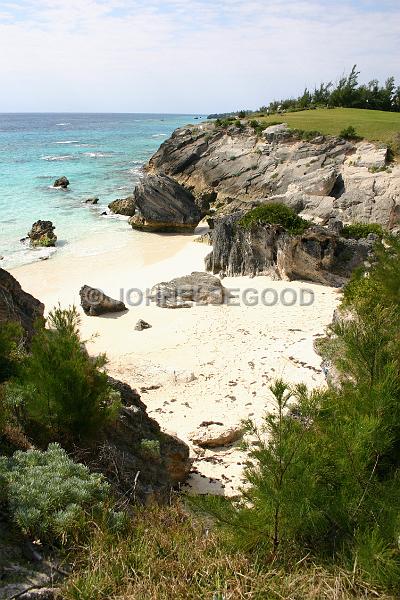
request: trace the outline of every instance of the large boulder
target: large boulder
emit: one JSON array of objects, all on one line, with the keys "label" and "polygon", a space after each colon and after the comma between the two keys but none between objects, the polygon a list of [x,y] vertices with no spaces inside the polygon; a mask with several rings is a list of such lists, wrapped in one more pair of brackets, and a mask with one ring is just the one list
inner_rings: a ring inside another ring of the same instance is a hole
[{"label": "large boulder", "polygon": [[28,234],[28,238],[30,239],[30,244],[34,247],[54,247],[57,241],[57,237],[54,233],[55,227],[51,221],[39,220],[33,224],[31,229]]},{"label": "large boulder", "polygon": [[157,422],[148,416],[145,405],[141,400],[139,394],[128,385],[109,377],[110,384],[121,394],[122,409],[116,422],[108,426],[101,434],[94,445],[89,449],[85,448],[80,459],[93,469],[100,471],[117,487],[123,492],[129,492],[133,499],[146,503],[152,501],[169,501],[171,488],[185,480],[191,468],[188,445],[174,436],[162,432]]},{"label": "large boulder", "polygon": [[117,199],[111,202],[108,207],[113,213],[125,216],[133,217],[135,213],[136,205],[135,201],[133,197],[129,197],[122,199]]},{"label": "large boulder", "polygon": [[197,445],[203,448],[213,448],[226,446],[235,442],[242,438],[244,433],[244,429],[242,424],[226,425],[220,422],[210,421],[208,422],[203,422],[196,430],[189,434],[189,437],[193,444]]},{"label": "large boulder", "polygon": [[300,235],[291,235],[282,226],[254,224],[251,228],[243,228],[239,223],[244,213],[241,212],[217,219],[213,234],[213,250],[205,259],[207,270],[216,273],[223,273],[228,276],[243,275],[266,275],[276,278],[289,280],[302,279],[330,285],[341,285],[350,277],[352,270],[367,260],[375,244],[375,239],[351,240],[343,238],[331,228],[311,226]]},{"label": "large boulder", "polygon": [[127,310],[125,304],[121,301],[113,299],[105,294],[99,289],[84,285],[80,290],[81,305],[85,313],[89,316],[98,316],[107,313],[115,313],[122,312]]},{"label": "large boulder", "polygon": [[223,304],[227,296],[227,292],[219,278],[203,272],[194,272],[190,275],[176,278],[168,282],[162,282],[154,286],[151,291],[151,298],[155,301],[157,305],[163,308],[188,308],[195,304],[201,305],[212,304],[216,305]]},{"label": "large boulder", "polygon": [[67,189],[70,183],[67,177],[63,176],[57,179],[56,179],[53,185],[53,187],[58,188]]},{"label": "large boulder", "polygon": [[28,293],[24,291],[18,281],[8,272],[0,268],[0,324],[9,321],[15,321],[21,324],[25,332],[26,338],[29,342],[34,333],[34,326],[36,319],[43,318],[44,310],[44,305],[38,300]]},{"label": "large boulder", "polygon": [[136,211],[134,216],[130,218],[129,222],[134,229],[157,232],[176,232],[193,231],[200,221],[202,216],[201,212],[196,204],[193,194],[171,178],[163,175],[146,175],[137,186],[134,191],[134,202],[136,206]]}]

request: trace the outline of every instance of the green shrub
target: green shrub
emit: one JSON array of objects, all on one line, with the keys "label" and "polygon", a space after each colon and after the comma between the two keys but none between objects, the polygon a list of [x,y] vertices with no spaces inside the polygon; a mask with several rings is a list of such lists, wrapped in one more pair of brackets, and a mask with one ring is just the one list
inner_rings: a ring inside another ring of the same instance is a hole
[{"label": "green shrub", "polygon": [[245,229],[249,229],[255,225],[275,224],[280,225],[290,233],[295,235],[303,233],[310,225],[310,223],[300,217],[291,209],[285,205],[277,203],[271,203],[269,204],[263,204],[251,210],[240,219],[239,225]]},{"label": "green shrub", "polygon": [[56,307],[49,315],[48,320],[49,329],[40,326],[33,338],[30,355],[27,360],[21,378],[25,388],[26,415],[29,432],[42,444],[52,441],[63,441],[69,444],[75,440],[88,438],[95,434],[111,419],[115,418],[119,407],[119,395],[109,386],[107,376],[103,369],[106,359],[104,355],[90,358],[80,338],[79,329],[80,319],[75,307],[65,310]]},{"label": "green shrub", "polygon": [[10,458],[0,457],[0,480],[2,492],[2,501],[6,502],[11,519],[24,534],[48,540],[56,538],[64,540],[73,534],[74,530],[78,529],[87,511],[105,500],[109,493],[109,486],[101,474],[92,474],[86,466],[73,462],[58,444],[51,444],[46,452],[42,452],[38,450],[18,451]]},{"label": "green shrub", "polygon": [[346,140],[354,140],[354,141],[362,139],[357,133],[357,132],[353,126],[348,126],[348,127],[344,129],[340,132],[339,137],[340,137]]},{"label": "green shrub", "polygon": [[22,327],[18,323],[12,322],[0,323],[0,383],[4,382],[12,377],[16,374],[18,365],[21,358],[21,345],[23,337]]},{"label": "green shrub", "polygon": [[160,459],[160,444],[159,440],[142,439],[140,447],[142,456],[146,458],[153,459]]},{"label": "green shrub", "polygon": [[360,239],[367,238],[370,233],[374,234],[380,237],[384,237],[385,233],[381,225],[374,223],[355,223],[350,225],[346,225],[343,229],[342,236],[349,239],[354,239],[358,240]]},{"label": "green shrub", "polygon": [[316,130],[310,130],[294,129],[290,130],[292,131],[292,132],[295,136],[300,138],[301,140],[310,142],[314,139],[323,135],[322,133]]}]

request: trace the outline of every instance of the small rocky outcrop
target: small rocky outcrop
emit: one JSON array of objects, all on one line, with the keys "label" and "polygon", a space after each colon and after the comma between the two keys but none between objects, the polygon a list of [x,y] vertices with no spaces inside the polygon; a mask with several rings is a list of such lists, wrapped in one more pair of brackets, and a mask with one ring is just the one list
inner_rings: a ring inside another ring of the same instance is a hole
[{"label": "small rocky outcrop", "polygon": [[141,319],[140,318],[136,324],[135,329],[137,331],[142,331],[147,329],[152,328],[152,325]]},{"label": "small rocky outcrop", "polygon": [[227,296],[227,292],[219,278],[203,272],[194,272],[190,275],[176,278],[168,282],[162,282],[154,286],[151,291],[151,297],[159,307],[166,308],[189,308],[195,304],[200,305],[214,304],[215,305],[223,304]]},{"label": "small rocky outcrop", "polygon": [[129,222],[133,229],[154,232],[192,232],[201,220],[202,214],[195,201],[193,194],[170,177],[162,175],[146,175],[135,189],[133,198],[136,208],[135,215],[130,218]]},{"label": "small rocky outcrop", "polygon": [[58,188],[67,189],[70,183],[67,177],[63,176],[57,179],[56,179],[53,185],[53,187]]},{"label": "small rocky outcrop", "polygon": [[98,204],[99,200],[99,198],[97,197],[93,197],[85,200],[85,204],[96,205]]},{"label": "small rocky outcrop", "polygon": [[148,416],[145,405],[141,400],[139,394],[128,385],[119,381],[109,378],[110,383],[120,394],[123,406],[118,419],[115,423],[107,427],[94,447],[83,452],[83,460],[89,467],[100,471],[123,492],[129,491],[133,499],[146,503],[170,499],[171,488],[186,479],[191,467],[188,446],[178,438],[162,432],[157,422]]},{"label": "small rocky outcrop", "polygon": [[85,285],[80,290],[81,305],[86,315],[91,316],[98,316],[107,313],[119,313],[127,310],[125,304],[121,301],[113,299],[105,294],[101,290]]},{"label": "small rocky outcrop", "polygon": [[128,197],[123,199],[117,199],[111,202],[108,207],[113,213],[121,215],[130,217],[134,216],[136,207],[135,201],[133,197]]},{"label": "small rocky outcrop", "polygon": [[244,228],[239,224],[244,213],[240,212],[233,215],[222,217],[217,221],[213,233],[213,250],[205,259],[206,269],[214,273],[222,273],[227,276],[244,275],[267,275],[275,278],[291,280],[307,280],[330,285],[341,285],[350,277],[352,270],[367,260],[377,239],[372,234],[368,239],[356,240],[342,238],[337,232],[341,229],[336,221],[332,223],[332,227],[310,226],[302,235],[291,235],[279,225],[261,225],[255,224],[250,228]]},{"label": "small rocky outcrop", "polygon": [[21,286],[17,280],[8,272],[0,268],[0,324],[9,321],[15,321],[20,323],[26,335],[26,338],[29,342],[34,333],[34,325],[37,319],[43,318],[44,312],[44,305],[38,300],[28,293],[22,290]]},{"label": "small rocky outcrop", "polygon": [[188,435],[193,444],[197,445],[203,448],[213,448],[225,446],[234,443],[243,437],[243,427],[241,424],[235,425],[225,425],[220,422],[208,421],[210,422],[204,422],[199,426],[197,430]]},{"label": "small rocky outcrop", "polygon": [[28,236],[31,246],[36,247],[54,247],[57,241],[57,237],[54,233],[55,227],[51,221],[45,221],[39,220],[33,224]]}]

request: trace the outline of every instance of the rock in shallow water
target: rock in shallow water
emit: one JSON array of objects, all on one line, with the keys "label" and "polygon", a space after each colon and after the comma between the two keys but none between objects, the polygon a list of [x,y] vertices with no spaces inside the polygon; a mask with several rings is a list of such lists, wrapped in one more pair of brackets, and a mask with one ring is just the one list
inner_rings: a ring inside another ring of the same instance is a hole
[{"label": "rock in shallow water", "polygon": [[30,244],[35,247],[54,247],[57,241],[57,237],[54,233],[55,227],[51,221],[45,221],[39,220],[33,224],[28,236],[30,240]]},{"label": "rock in shallow water", "polygon": [[56,179],[53,185],[53,187],[58,188],[67,189],[70,183],[67,177],[63,176],[57,179]]},{"label": "rock in shallow water", "polygon": [[222,284],[219,278],[204,272],[193,272],[192,274],[174,279],[169,282],[162,282],[154,286],[151,291],[151,297],[159,307],[166,308],[189,308],[194,304],[206,305],[207,304],[223,304],[227,296],[227,291]]},{"label": "rock in shallow water", "polygon": [[115,214],[132,217],[135,213],[136,204],[133,197],[129,197],[122,199],[117,199],[111,202],[107,207]]},{"label": "rock in shallow water", "polygon": [[96,316],[107,313],[117,313],[128,310],[122,301],[115,300],[104,294],[101,290],[85,285],[80,290],[81,305],[85,313],[89,316]]}]

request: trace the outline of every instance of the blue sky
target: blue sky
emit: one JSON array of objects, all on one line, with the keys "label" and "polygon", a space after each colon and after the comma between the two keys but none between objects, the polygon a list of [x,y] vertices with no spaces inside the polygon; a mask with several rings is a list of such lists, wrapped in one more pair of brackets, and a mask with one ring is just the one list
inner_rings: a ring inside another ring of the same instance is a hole
[{"label": "blue sky", "polygon": [[121,0],[0,0],[0,76],[1,80],[0,111],[106,111],[139,112],[210,112],[259,107],[273,99],[298,93],[307,85],[312,86],[338,77],[357,63],[365,82],[374,77],[382,80],[392,74],[400,81],[400,0],[340,0]]}]

